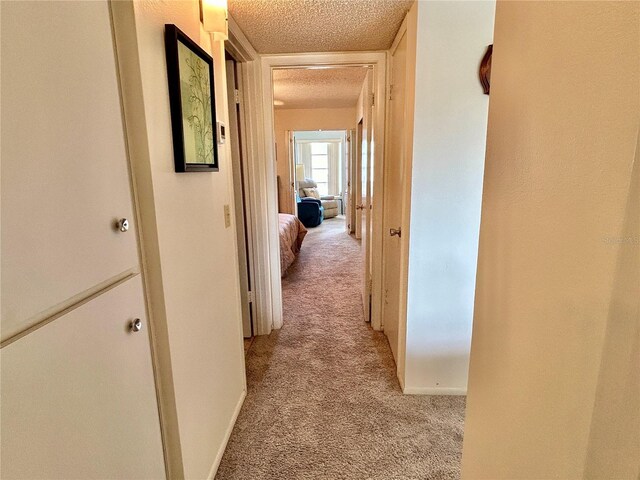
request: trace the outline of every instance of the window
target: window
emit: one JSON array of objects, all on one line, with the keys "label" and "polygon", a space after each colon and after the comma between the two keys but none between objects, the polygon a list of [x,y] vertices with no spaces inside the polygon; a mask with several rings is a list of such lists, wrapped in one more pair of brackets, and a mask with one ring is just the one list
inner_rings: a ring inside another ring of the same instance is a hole
[{"label": "window", "polygon": [[[294,163],[304,166],[304,176],[315,181],[317,185],[319,194],[323,196],[332,195],[342,196],[344,175],[342,170],[344,166],[344,131],[316,132],[295,132],[294,137],[295,146],[294,151]],[[302,172],[296,171],[296,178],[301,178]]]},{"label": "window", "polygon": [[317,183],[319,195],[328,195],[329,175],[328,143],[315,143],[311,143],[311,178]]}]

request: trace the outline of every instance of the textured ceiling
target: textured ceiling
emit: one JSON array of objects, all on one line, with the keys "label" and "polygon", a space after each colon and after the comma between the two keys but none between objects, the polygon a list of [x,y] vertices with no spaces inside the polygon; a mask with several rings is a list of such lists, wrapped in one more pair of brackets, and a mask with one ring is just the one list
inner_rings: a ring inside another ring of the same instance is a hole
[{"label": "textured ceiling", "polygon": [[359,96],[367,70],[362,67],[337,67],[333,68],[313,69],[278,69],[273,71],[274,95],[275,108],[281,109],[302,108],[334,108],[351,107],[355,105]]},{"label": "textured ceiling", "polygon": [[264,54],[277,53],[383,50],[389,48],[413,0],[228,0],[229,12],[257,51]]}]

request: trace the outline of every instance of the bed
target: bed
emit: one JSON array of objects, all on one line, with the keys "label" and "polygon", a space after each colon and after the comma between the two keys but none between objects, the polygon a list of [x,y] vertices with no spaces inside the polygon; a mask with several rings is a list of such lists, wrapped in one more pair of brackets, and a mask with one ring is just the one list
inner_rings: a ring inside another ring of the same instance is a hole
[{"label": "bed", "polygon": [[281,276],[284,276],[286,271],[293,262],[300,250],[303,240],[307,233],[307,230],[297,217],[293,215],[279,213],[279,234],[280,250]]}]

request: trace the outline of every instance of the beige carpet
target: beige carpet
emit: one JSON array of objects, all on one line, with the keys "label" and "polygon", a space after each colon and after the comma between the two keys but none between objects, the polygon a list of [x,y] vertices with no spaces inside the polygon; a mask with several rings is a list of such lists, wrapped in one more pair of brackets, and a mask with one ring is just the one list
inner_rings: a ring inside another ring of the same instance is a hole
[{"label": "beige carpet", "polygon": [[360,292],[360,266],[359,243],[344,233],[344,223],[339,219],[328,219],[318,228],[310,229],[299,256],[283,279],[284,327],[268,336],[257,337],[251,346],[247,358],[248,394],[216,476],[218,480],[302,479],[458,479],[463,435],[464,397],[402,396],[396,377],[393,358],[384,334],[372,330],[363,320]]}]

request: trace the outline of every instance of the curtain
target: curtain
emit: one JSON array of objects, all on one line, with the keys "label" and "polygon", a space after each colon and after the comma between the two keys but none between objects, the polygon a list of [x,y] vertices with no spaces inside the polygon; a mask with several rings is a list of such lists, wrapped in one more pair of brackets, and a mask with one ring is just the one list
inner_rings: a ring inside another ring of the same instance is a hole
[{"label": "curtain", "polygon": [[[306,142],[296,142],[297,150],[296,163],[304,165],[305,171],[305,177],[310,178],[311,176],[311,144]],[[297,179],[298,181],[303,179]]]},{"label": "curtain", "polygon": [[341,194],[341,171],[340,167],[341,163],[341,148],[342,142],[330,142],[328,150],[329,178],[328,177],[329,182],[328,189],[330,195],[337,195]]}]

